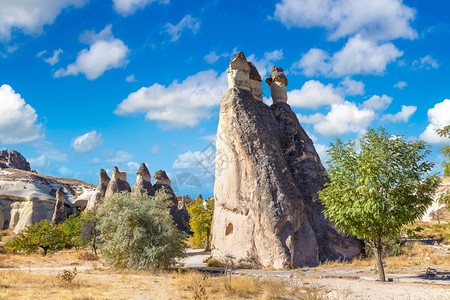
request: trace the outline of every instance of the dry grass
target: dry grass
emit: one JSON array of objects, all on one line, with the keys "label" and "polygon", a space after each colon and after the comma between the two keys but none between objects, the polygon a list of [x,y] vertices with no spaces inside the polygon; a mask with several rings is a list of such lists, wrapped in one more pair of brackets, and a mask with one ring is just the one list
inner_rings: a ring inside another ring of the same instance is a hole
[{"label": "dry grass", "polygon": [[0,254],[0,267],[5,268],[28,268],[51,267],[76,266],[90,264],[87,260],[80,257],[84,255],[91,256],[88,254],[82,254],[86,252],[82,250],[79,251],[73,250],[63,250],[59,251],[52,255],[42,256],[43,255],[38,253],[28,254]]},{"label": "dry grass", "polygon": [[261,299],[265,300],[280,299],[323,299],[324,292],[315,287],[308,286],[301,283],[291,284],[287,281],[278,278],[264,279],[259,279],[252,276],[238,276],[234,275],[231,279],[227,276],[209,277],[197,272],[191,272],[184,274],[174,274],[171,283],[173,291],[179,295],[188,295],[189,299],[199,300],[214,299]]}]

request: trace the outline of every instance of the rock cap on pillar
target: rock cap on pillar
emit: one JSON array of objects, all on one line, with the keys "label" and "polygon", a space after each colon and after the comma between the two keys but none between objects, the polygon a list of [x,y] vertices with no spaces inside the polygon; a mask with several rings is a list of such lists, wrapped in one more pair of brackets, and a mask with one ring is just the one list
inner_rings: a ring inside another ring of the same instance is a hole
[{"label": "rock cap on pillar", "polygon": [[116,165],[114,167],[112,175],[112,176],[105,193],[105,196],[111,196],[112,194],[124,191],[132,192],[129,184],[126,179],[126,172],[120,172]]},{"label": "rock cap on pillar", "polygon": [[151,176],[149,171],[147,167],[144,163],[142,163],[136,173],[137,177],[136,182],[132,189],[132,193],[140,195],[146,194],[150,196],[153,196],[155,192],[154,188],[151,183]]},{"label": "rock cap on pillar", "polygon": [[157,182],[161,182],[169,185],[170,187],[171,183],[171,182],[166,173],[164,170],[159,170],[155,172],[154,177],[156,181]]},{"label": "rock cap on pillar", "polygon": [[241,50],[233,57],[231,61],[227,70],[228,78],[228,89],[235,88],[239,88],[251,91],[250,90],[249,79],[250,67],[248,62],[243,52]]},{"label": "rock cap on pillar", "polygon": [[268,86],[271,90],[271,96],[274,104],[275,103],[281,102],[286,103],[287,101],[287,97],[286,86],[288,85],[288,81],[284,72],[282,68],[277,67],[273,66],[271,69],[272,73],[271,74],[265,81]]},{"label": "rock cap on pillar", "polygon": [[263,100],[262,97],[261,77],[257,69],[253,63],[252,62],[248,62],[248,63],[250,67],[249,80],[250,89],[255,99],[261,101]]}]

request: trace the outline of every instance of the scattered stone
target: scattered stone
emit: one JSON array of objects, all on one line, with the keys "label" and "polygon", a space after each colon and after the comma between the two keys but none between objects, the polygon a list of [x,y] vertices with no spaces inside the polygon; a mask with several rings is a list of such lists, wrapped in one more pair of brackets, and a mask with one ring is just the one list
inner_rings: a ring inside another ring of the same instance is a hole
[{"label": "scattered stone", "polygon": [[154,196],[155,191],[151,182],[151,177],[150,173],[148,169],[144,163],[142,163],[139,168],[136,174],[137,174],[137,179],[135,184],[132,189],[132,193],[139,195],[141,195],[146,194],[150,196]]},{"label": "scattered stone", "polygon": [[56,200],[54,213],[52,219],[55,223],[57,225],[61,223],[66,220],[67,217],[64,205],[65,201],[65,194],[62,188],[60,186],[56,192]]},{"label": "scattered stone", "polygon": [[105,193],[105,197],[113,195],[115,193],[123,192],[124,191],[131,192],[131,189],[129,184],[127,181],[126,176],[126,172],[120,172],[116,165],[114,167],[111,179],[108,185]]}]

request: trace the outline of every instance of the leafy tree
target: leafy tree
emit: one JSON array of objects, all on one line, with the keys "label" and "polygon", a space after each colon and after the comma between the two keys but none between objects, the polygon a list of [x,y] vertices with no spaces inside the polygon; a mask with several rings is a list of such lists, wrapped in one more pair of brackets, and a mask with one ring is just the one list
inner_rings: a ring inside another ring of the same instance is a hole
[{"label": "leafy tree", "polygon": [[11,252],[22,251],[28,254],[35,252],[40,248],[42,248],[44,257],[48,253],[53,253],[58,248],[63,248],[65,245],[67,240],[63,231],[60,227],[55,225],[53,221],[43,220],[38,223],[28,226],[25,230],[20,233],[8,243],[7,247]]},{"label": "leafy tree", "polygon": [[204,200],[200,197],[188,204],[186,207],[191,217],[189,223],[191,231],[194,233],[193,238],[193,245],[201,247],[206,245],[206,250],[210,250],[210,242],[211,228],[212,218],[214,206],[214,198],[208,198]]},{"label": "leafy tree", "polygon": [[[442,150],[442,152],[444,155],[448,160],[444,162],[443,161],[444,176],[450,176],[450,145],[447,144]],[[441,137],[446,137],[450,139],[450,125],[448,125],[441,129],[438,129],[437,131],[438,135],[443,136]]]},{"label": "leafy tree", "polygon": [[382,264],[383,240],[398,237],[402,226],[413,222],[424,214],[427,208],[433,201],[432,196],[439,183],[439,177],[427,175],[435,165],[431,162],[425,161],[425,157],[430,153],[429,147],[421,141],[415,142],[406,141],[401,135],[392,136],[383,129],[376,130],[371,129],[359,139],[360,151],[354,141],[343,143],[340,139],[336,139],[327,152],[330,156],[327,172],[329,181],[319,195],[321,200],[325,207],[325,215],[343,231],[362,239],[373,249],[376,259],[380,281],[385,281],[384,269]]},{"label": "leafy tree", "polygon": [[86,244],[86,242],[80,239],[80,235],[83,222],[81,215],[79,215],[71,214],[65,221],[58,225],[64,233],[66,239],[66,243],[65,247],[70,248],[74,247],[78,250],[80,246],[82,246]]},{"label": "leafy tree", "polygon": [[183,256],[186,247],[184,233],[178,231],[169,213],[170,197],[163,193],[157,193],[155,197],[150,197],[146,195],[136,195],[124,192],[115,194],[104,198],[98,210],[99,217],[98,228],[100,232],[99,240],[103,241],[102,248],[103,256],[108,264],[121,268],[135,269],[166,268],[172,264],[175,258]]},{"label": "leafy tree", "polygon": [[98,229],[97,230],[98,217],[95,210],[88,210],[82,213],[82,222],[79,239],[84,243],[90,243],[92,251],[93,251],[95,256],[97,256],[97,238],[100,233]]}]

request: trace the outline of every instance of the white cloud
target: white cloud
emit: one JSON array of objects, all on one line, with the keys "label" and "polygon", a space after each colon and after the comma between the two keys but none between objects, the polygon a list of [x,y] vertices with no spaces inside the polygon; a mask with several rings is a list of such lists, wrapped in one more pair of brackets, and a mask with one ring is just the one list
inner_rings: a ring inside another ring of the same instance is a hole
[{"label": "white cloud", "polygon": [[363,82],[354,80],[347,76],[341,82],[341,84],[344,89],[345,94],[350,95],[362,95],[365,93],[364,90],[365,86]]},{"label": "white cloud", "polygon": [[157,144],[155,146],[154,144],[150,150],[151,155],[152,154],[156,154],[160,152],[161,152],[161,146]]},{"label": "white cloud", "polygon": [[74,151],[82,153],[88,153],[92,152],[100,146],[103,142],[104,141],[102,137],[101,138],[101,133],[98,133],[94,130],[92,131],[77,137],[72,141],[71,146],[74,150]]},{"label": "white cloud", "polygon": [[214,160],[215,154],[212,147],[208,147],[205,151],[189,151],[182,154],[179,154],[172,167],[176,169],[187,169],[196,168],[214,170],[215,158]]},{"label": "white cloud", "polygon": [[321,106],[344,102],[344,100],[337,92],[334,88],[332,84],[325,85],[318,81],[314,80],[306,81],[300,90],[293,90],[288,92],[288,102],[291,106],[295,107],[306,108],[317,108]]},{"label": "white cloud", "polygon": [[418,60],[414,60],[412,64],[413,69],[432,69],[430,68],[437,69],[439,66],[439,64],[437,60],[435,59],[430,55],[426,55]]},{"label": "white cloud", "polygon": [[54,50],[53,55],[53,56],[46,58],[44,58],[44,61],[49,64],[53,66],[54,65],[59,62],[59,56],[63,51],[62,49],[61,49]]},{"label": "white cloud", "polygon": [[67,162],[68,160],[67,154],[64,153],[50,146],[48,142],[42,142],[45,144],[39,146],[38,151],[41,154],[37,157],[29,159],[30,164],[32,168],[32,169],[37,168],[49,169],[53,161],[62,162]]},{"label": "white cloud", "polygon": [[171,1],[169,0],[113,0],[113,7],[116,12],[124,16],[128,16],[135,13],[138,9],[141,9],[150,4],[154,2],[157,2],[161,4],[167,4]]},{"label": "white cloud", "polygon": [[75,171],[70,169],[65,166],[60,167],[57,171],[59,174],[60,175],[64,177],[71,177],[75,175],[76,173]]},{"label": "white cloud", "polygon": [[39,4],[28,0],[14,0],[12,1],[1,1],[0,16],[0,41],[10,41],[12,32],[17,29],[21,30],[25,34],[41,34],[43,30],[43,25],[52,24],[62,10],[70,6],[80,7],[85,4],[88,0],[39,0]]},{"label": "white cloud", "polygon": [[275,61],[279,61],[279,60],[283,59],[283,53],[282,49],[278,49],[280,50],[276,50],[269,52],[265,52],[263,56],[263,58],[259,59],[253,54],[249,55],[247,58],[248,61],[253,63],[257,69],[260,75],[263,80],[267,73],[269,73],[269,72]]},{"label": "white cloud", "polygon": [[189,14],[184,17],[183,18],[178,24],[174,25],[170,23],[166,23],[166,31],[171,37],[171,41],[174,42],[178,40],[180,36],[182,31],[188,29],[195,35],[198,31],[200,28],[200,21],[196,18],[194,18]]},{"label": "white cloud", "polygon": [[399,50],[391,43],[386,43],[379,45],[372,41],[363,39],[360,35],[356,35],[348,40],[343,49],[333,55],[331,60],[332,70],[333,73],[339,76],[357,74],[372,74],[379,75],[385,72],[387,64],[394,61],[399,57],[403,55],[403,52]]},{"label": "white cloud", "polygon": [[325,116],[323,114],[319,113],[314,113],[316,114],[307,115],[297,114],[297,118],[298,118],[300,123],[315,124],[316,124],[324,120]]},{"label": "white cloud", "polygon": [[130,75],[125,78],[126,82],[136,82],[135,76],[132,74]]},{"label": "white cloud", "polygon": [[89,165],[99,165],[101,162],[100,158],[96,157],[92,159],[87,162]]},{"label": "white cloud", "polygon": [[401,109],[402,110],[395,114],[387,114],[382,117],[383,122],[384,121],[388,121],[396,123],[401,122],[407,122],[417,109],[417,107],[415,106],[408,106],[402,105]]},{"label": "white cloud", "polygon": [[325,136],[333,136],[351,132],[356,133],[363,131],[372,122],[376,115],[372,110],[365,108],[360,109],[353,103],[345,101],[344,103],[334,104],[331,105],[331,110],[328,114],[324,116],[322,120],[314,125],[314,130],[319,133]]},{"label": "white cloud", "polygon": [[204,57],[204,59],[207,63],[212,64],[216,63],[221,57],[227,57],[231,56],[227,53],[218,54],[217,55],[215,51],[212,51]]},{"label": "white cloud", "polygon": [[342,76],[360,74],[370,74],[379,75],[383,74],[388,64],[394,61],[399,57],[403,55],[403,52],[399,50],[391,43],[387,43],[379,44],[373,41],[362,38],[360,34],[350,38],[342,49],[331,56],[323,50],[314,48],[309,50],[299,61],[293,63],[291,68],[294,72],[297,70],[302,70],[302,73],[307,76],[316,76],[320,75],[329,76]]},{"label": "white cloud", "polygon": [[407,86],[407,83],[404,81],[398,81],[394,86],[394,88],[397,88],[401,90],[402,89]]},{"label": "white cloud", "polygon": [[97,34],[93,32],[85,32],[80,38],[81,40],[90,45],[89,49],[84,49],[78,53],[76,61],[65,68],[61,68],[54,73],[54,77],[59,77],[83,73],[88,80],[93,80],[101,76],[105,71],[125,66],[128,62],[127,57],[130,51],[126,45],[119,39],[114,38],[111,31],[111,25],[107,25],[102,31]]},{"label": "white cloud", "polygon": [[321,49],[312,48],[305,54],[302,57],[299,61],[293,63],[291,69],[295,71],[296,70],[301,70],[304,75],[309,77],[318,76],[321,74],[328,74],[330,71],[330,65],[328,61],[330,57],[328,53]]},{"label": "white cloud", "polygon": [[42,124],[36,122],[38,117],[34,108],[27,104],[20,94],[16,93],[10,85],[4,84],[0,86],[0,141],[4,144],[17,144],[29,142],[41,139],[43,138],[42,129]]},{"label": "white cloud", "polygon": [[387,109],[391,103],[393,99],[390,97],[386,95],[382,95],[381,97],[377,95],[373,95],[372,97],[367,100],[363,103],[364,108],[370,109],[376,111],[383,111]]},{"label": "white cloud", "polygon": [[429,124],[424,132],[419,137],[426,142],[434,144],[441,144],[450,143],[448,138],[438,136],[434,130],[442,128],[445,126],[450,125],[450,99],[445,99],[445,100],[437,104],[432,108],[428,110],[428,118]]},{"label": "white cloud", "polygon": [[108,162],[117,163],[125,162],[130,161],[134,158],[134,156],[128,152],[119,150],[119,151],[110,150],[106,150],[102,152],[102,155],[106,158]]},{"label": "white cloud", "polygon": [[356,34],[360,34],[366,38],[374,40],[390,40],[398,38],[402,38],[413,39],[417,37],[417,33],[410,25],[415,16],[415,10],[403,4],[401,0],[342,0],[338,1],[330,0],[282,0],[281,3],[276,4],[276,9],[273,17],[288,27],[301,27],[306,28],[319,27],[323,27],[327,29],[329,34],[328,38],[332,40],[336,40],[340,38]]},{"label": "white cloud", "polygon": [[219,75],[213,70],[207,70],[188,77],[180,83],[176,80],[169,85],[165,86],[156,83],[148,87],[142,87],[137,91],[132,93],[117,106],[114,114],[121,115],[140,113],[146,113],[146,119],[158,121],[165,129],[188,127],[195,127],[201,120],[210,118],[212,109],[218,105],[222,96],[227,90],[227,85],[226,72]]}]

